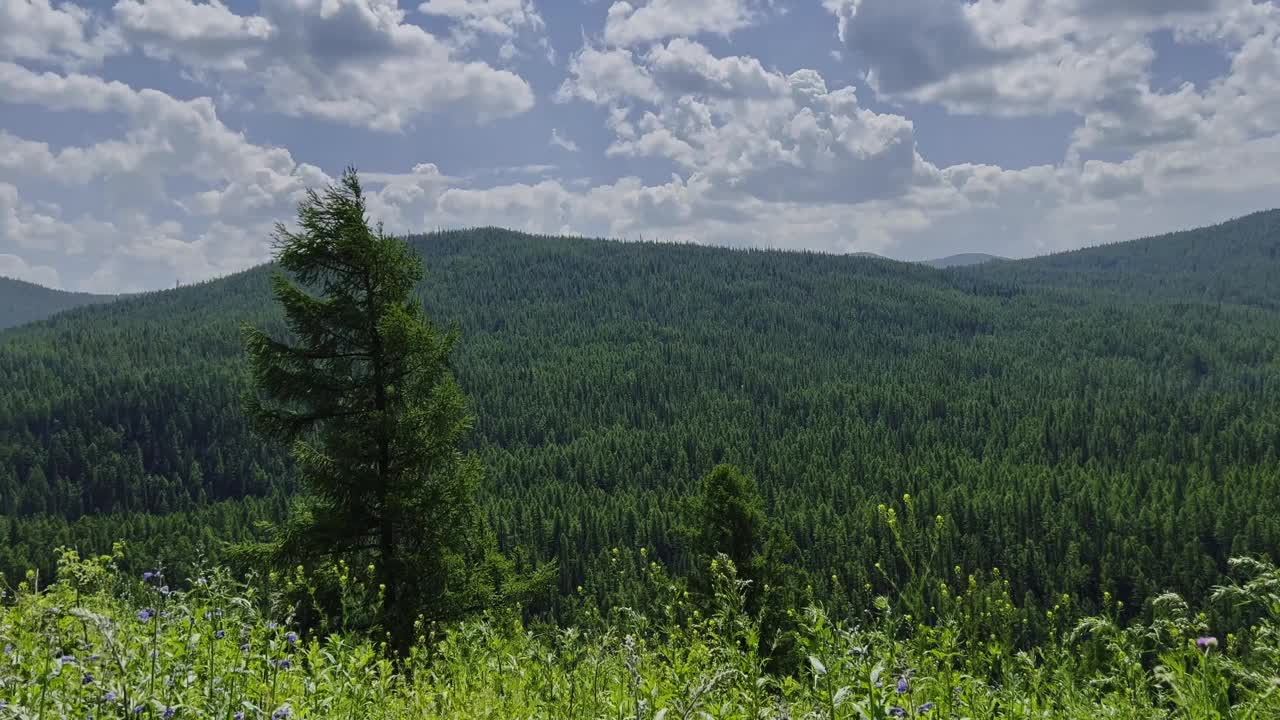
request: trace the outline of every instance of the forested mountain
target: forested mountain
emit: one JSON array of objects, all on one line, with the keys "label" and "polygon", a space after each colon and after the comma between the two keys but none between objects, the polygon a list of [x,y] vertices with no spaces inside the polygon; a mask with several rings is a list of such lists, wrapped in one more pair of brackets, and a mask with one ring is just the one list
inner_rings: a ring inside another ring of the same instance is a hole
[{"label": "forested mountain", "polygon": [[1027,286],[1066,287],[1146,295],[1165,299],[1246,304],[1280,309],[1280,209],[1247,215],[1218,225],[1137,240],[1082,249],[1020,261],[990,263],[971,270],[985,278]]},{"label": "forested mountain", "polygon": [[7,277],[0,277],[0,330],[44,319],[58,312],[83,305],[95,304],[113,301],[116,296],[66,292]]},{"label": "forested mountain", "polygon": [[997,256],[981,253],[963,253],[940,258],[923,261],[923,264],[936,268],[967,267],[1004,259]]},{"label": "forested mountain", "polygon": [[[816,578],[814,592],[859,600],[890,591],[904,569],[871,567],[895,543],[876,506],[897,503],[904,522],[944,523],[944,541],[930,561],[946,572],[999,569],[1015,596],[1035,606],[1056,593],[1138,600],[1169,588],[1198,592],[1220,579],[1227,557],[1280,547],[1280,315],[1265,300],[1275,294],[1274,213],[1175,237],[1095,250],[1116,258],[1116,277],[1147,278],[1125,302],[1077,290],[1091,284],[1124,290],[1103,268],[1068,270],[1062,258],[948,271],[869,258],[530,236],[491,228],[414,237],[429,272],[420,292],[431,318],[462,329],[455,367],[478,419],[473,445],[489,469],[482,496],[503,547],[560,562],[560,589],[569,595],[618,546],[646,546],[678,571],[689,567],[679,531],[685,500],[716,462],[732,461],[750,472]],[[283,333],[265,267],[220,280],[79,309],[0,335],[0,566],[11,574],[33,563],[49,569],[52,548],[63,542],[101,550],[123,536],[142,554],[182,565],[223,538],[247,538],[255,520],[280,514],[292,483],[283,452],[250,436],[239,402],[246,380],[239,328],[246,323]],[[1218,275],[1227,245],[1251,249],[1252,271],[1210,301],[1197,289]]]}]

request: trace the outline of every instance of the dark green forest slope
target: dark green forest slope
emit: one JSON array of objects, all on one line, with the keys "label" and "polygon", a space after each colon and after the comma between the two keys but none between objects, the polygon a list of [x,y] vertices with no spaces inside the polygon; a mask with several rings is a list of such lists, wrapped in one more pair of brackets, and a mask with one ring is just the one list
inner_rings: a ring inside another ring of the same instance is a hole
[{"label": "dark green forest slope", "polygon": [[[679,570],[689,568],[678,531],[684,501],[717,461],[735,462],[750,471],[816,577],[814,591],[858,600],[889,591],[906,569],[872,566],[894,542],[876,508],[906,496],[922,524],[945,515],[944,541],[930,561],[947,572],[999,569],[1017,598],[1039,604],[1056,593],[1134,599],[1171,589],[1198,592],[1218,580],[1229,556],[1280,548],[1280,315],[1270,303],[1280,266],[1266,250],[1278,240],[1257,215],[1253,233],[1210,230],[1166,239],[1181,249],[1196,237],[1214,248],[1166,251],[1190,257],[1250,252],[1256,271],[1237,280],[1222,304],[1193,289],[1217,276],[1217,264],[1170,270],[1176,281],[1130,270],[1147,284],[1093,280],[1106,272],[1048,272],[1034,261],[949,271],[869,258],[537,237],[488,228],[415,237],[429,272],[421,291],[430,316],[464,331],[455,365],[478,419],[474,445],[489,469],[483,498],[503,546],[559,561],[561,590],[568,593],[603,564],[609,547],[644,545]],[[243,323],[282,330],[264,268],[220,280],[76,310],[0,335],[0,570],[13,574],[34,563],[47,569],[58,543],[103,549],[122,536],[143,553],[179,565],[253,531],[253,521],[280,513],[291,484],[284,454],[250,436],[238,402],[245,380],[239,329]],[[1152,240],[1104,249],[1114,255],[1162,256]],[[1077,289],[1092,284],[1136,291],[1124,301]]]},{"label": "dark green forest slope", "polygon": [[16,279],[0,276],[0,330],[41,320],[61,311],[80,306],[108,302],[116,298],[111,295],[98,295],[60,291]]},{"label": "dark green forest slope", "polygon": [[1213,226],[1132,241],[1099,246],[1019,261],[994,262],[975,270],[981,277],[1024,285],[1111,291],[1128,295],[1136,294],[1175,300],[1248,304],[1275,309],[1280,308],[1280,209],[1255,213]]}]

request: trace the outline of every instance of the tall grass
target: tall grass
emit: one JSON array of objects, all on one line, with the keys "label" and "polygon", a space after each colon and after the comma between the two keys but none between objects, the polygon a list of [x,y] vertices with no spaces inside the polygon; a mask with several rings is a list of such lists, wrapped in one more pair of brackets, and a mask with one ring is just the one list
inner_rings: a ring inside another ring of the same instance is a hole
[{"label": "tall grass", "polygon": [[1228,604],[1247,622],[1238,633],[1218,634],[1183,599],[1168,594],[1152,601],[1153,620],[1122,628],[1112,613],[1072,620],[1060,605],[1061,632],[1041,646],[1019,650],[998,628],[1019,616],[998,583],[935,578],[934,605],[907,613],[886,597],[864,610],[836,614],[819,606],[795,608],[798,661],[787,674],[770,675],[759,649],[760,625],[744,611],[741,584],[731,563],[719,559],[714,572],[716,592],[710,604],[694,604],[681,584],[639,553],[617,553],[619,571],[636,589],[636,602],[602,611],[584,598],[572,628],[523,622],[518,611],[498,613],[446,628],[419,625],[414,653],[400,666],[388,659],[381,642],[338,631],[315,637],[297,628],[287,580],[265,578],[245,584],[215,569],[178,589],[160,573],[143,578],[122,576],[113,557],[82,558],[64,551],[57,583],[41,588],[34,576],[6,591],[0,611],[0,718],[255,718],[596,718],[669,720],[699,718],[1234,718],[1280,719],[1280,570],[1256,559],[1235,562],[1240,582],[1219,589],[1207,602]]}]

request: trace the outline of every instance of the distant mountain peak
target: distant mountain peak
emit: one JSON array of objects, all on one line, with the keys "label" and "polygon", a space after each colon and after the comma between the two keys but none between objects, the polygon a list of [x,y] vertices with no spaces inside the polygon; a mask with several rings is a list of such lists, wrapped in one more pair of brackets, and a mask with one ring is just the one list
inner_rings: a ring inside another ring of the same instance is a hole
[{"label": "distant mountain peak", "polygon": [[0,330],[42,320],[62,311],[86,305],[112,301],[116,296],[69,292],[53,289],[29,282],[0,275]]},{"label": "distant mountain peak", "polygon": [[982,264],[993,261],[1007,259],[1002,257],[983,253],[961,253],[940,258],[922,261],[923,264],[936,268],[964,267]]}]

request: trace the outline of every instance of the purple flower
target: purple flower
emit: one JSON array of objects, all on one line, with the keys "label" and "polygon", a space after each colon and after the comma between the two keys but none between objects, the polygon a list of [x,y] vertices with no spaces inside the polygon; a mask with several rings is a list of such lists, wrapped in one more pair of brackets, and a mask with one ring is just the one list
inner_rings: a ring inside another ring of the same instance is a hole
[{"label": "purple flower", "polygon": [[152,571],[145,571],[142,576],[145,581],[149,581],[156,577],[157,577],[157,573]]},{"label": "purple flower", "polygon": [[291,716],[291,709],[287,705],[279,708],[273,712],[272,717],[273,720],[285,720]]},{"label": "purple flower", "polygon": [[291,666],[291,662],[288,658],[284,658],[276,661],[276,666],[283,670],[288,670]]},{"label": "purple flower", "polygon": [[923,704],[917,708],[917,714],[925,714],[931,711],[936,705],[932,702],[928,702]]},{"label": "purple flower", "polygon": [[117,695],[113,691],[109,691],[105,693],[104,698],[103,697],[104,702],[110,703],[116,701]]},{"label": "purple flower", "polygon": [[244,720],[244,714],[242,711],[238,711],[233,714],[233,720]]},{"label": "purple flower", "polygon": [[215,639],[220,640],[224,638],[226,634],[225,630],[220,629],[215,632]]},{"label": "purple flower", "polygon": [[172,707],[166,707],[162,713],[162,717],[166,720],[173,718],[177,711]]},{"label": "purple flower", "polygon": [[60,665],[72,664],[76,662],[74,656],[64,655],[59,658]]},{"label": "purple flower", "polygon": [[272,630],[276,629],[277,625],[277,623],[273,621],[269,621],[266,626],[268,630]]},{"label": "purple flower", "polygon": [[908,693],[909,689],[909,685],[907,680],[905,676],[899,678],[897,682],[896,688],[896,692],[900,694]]},{"label": "purple flower", "polygon": [[894,717],[906,717],[906,711],[901,707],[894,706],[890,708],[888,712],[889,716]]},{"label": "purple flower", "polygon": [[242,653],[246,653],[250,651],[250,647],[249,643],[245,643],[239,646],[241,647],[239,648]]},{"label": "purple flower", "polygon": [[147,622],[151,619],[152,615],[151,611],[147,609],[142,609],[137,614],[138,620],[143,623]]},{"label": "purple flower", "polygon": [[299,638],[296,632],[289,631],[285,636],[285,639],[288,644],[292,645],[296,644]]},{"label": "purple flower", "polygon": [[91,673],[84,673],[82,679],[82,685],[88,685],[93,683],[94,679]]},{"label": "purple flower", "polygon": [[139,704],[133,708],[133,714],[139,714],[143,713],[145,709],[144,705]]},{"label": "purple flower", "polygon": [[1197,647],[1201,650],[1207,652],[1212,649],[1215,649],[1218,645],[1217,637],[1207,636],[1197,638],[1195,642]]},{"label": "purple flower", "polygon": [[11,654],[12,650],[12,648],[10,644],[5,644],[3,651],[4,654],[7,655]]}]

